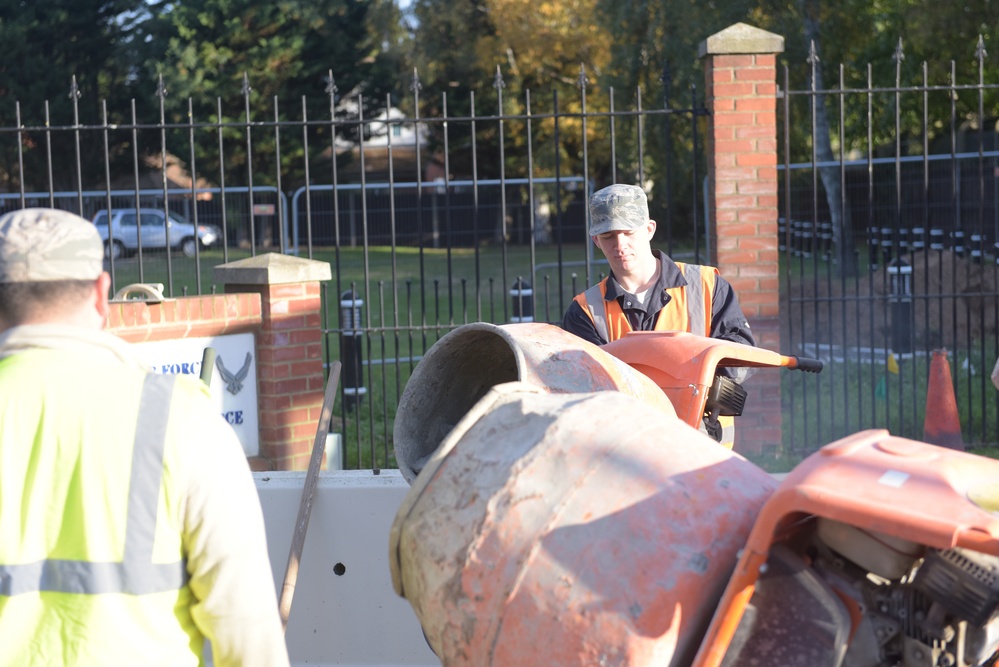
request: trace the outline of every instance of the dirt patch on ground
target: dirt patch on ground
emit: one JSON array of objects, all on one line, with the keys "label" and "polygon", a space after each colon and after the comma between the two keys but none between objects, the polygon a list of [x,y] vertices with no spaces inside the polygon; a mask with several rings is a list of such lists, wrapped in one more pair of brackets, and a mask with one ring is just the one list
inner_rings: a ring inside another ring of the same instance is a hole
[{"label": "dirt patch on ground", "polygon": [[[912,269],[909,282],[911,297],[908,301],[893,296],[891,277],[884,266],[856,277],[842,278],[836,276],[833,267],[803,270],[801,279],[794,280],[783,305],[788,317],[783,317],[785,340],[825,343],[836,345],[898,348],[899,336],[911,335],[913,348],[919,350],[966,347],[984,338],[991,345],[999,333],[999,267],[994,263],[976,263],[951,251],[930,250],[903,256]],[[905,319],[907,311],[909,332],[897,328]]]}]

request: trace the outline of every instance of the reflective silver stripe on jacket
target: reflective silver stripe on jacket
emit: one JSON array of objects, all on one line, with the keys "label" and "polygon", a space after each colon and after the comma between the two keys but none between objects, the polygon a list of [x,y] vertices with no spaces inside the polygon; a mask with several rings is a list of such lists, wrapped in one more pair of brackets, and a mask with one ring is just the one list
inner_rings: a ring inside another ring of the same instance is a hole
[{"label": "reflective silver stripe on jacket", "polygon": [[584,297],[595,328],[599,336],[606,342],[610,342],[609,337],[609,333],[606,318],[606,311],[604,301],[604,297],[600,287],[602,283],[598,283],[585,291]]},{"label": "reflective silver stripe on jacket", "polygon": [[0,595],[10,596],[36,592],[51,592],[77,594],[125,594],[140,595],[180,589],[186,584],[188,577],[184,560],[166,564],[153,564],[152,558],[168,418],[175,376],[148,374],[145,380],[140,400],[130,476],[124,556],[122,562],[96,562],[50,559],[24,564],[0,565]]},{"label": "reflective silver stripe on jacket", "polygon": [[698,335],[709,336],[710,334],[706,326],[704,303],[703,284],[701,277],[701,266],[687,263],[684,267],[684,277],[687,281],[686,294],[689,328],[690,332]]}]

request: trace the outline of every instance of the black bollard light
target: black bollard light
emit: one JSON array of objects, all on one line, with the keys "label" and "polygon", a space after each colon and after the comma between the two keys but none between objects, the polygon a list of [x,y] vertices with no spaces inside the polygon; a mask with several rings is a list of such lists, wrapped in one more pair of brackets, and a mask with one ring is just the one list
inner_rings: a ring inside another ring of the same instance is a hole
[{"label": "black bollard light", "polygon": [[933,250],[940,251],[944,250],[944,230],[937,228],[932,228],[930,232],[930,249]]},{"label": "black bollard light", "polygon": [[819,242],[821,258],[824,261],[829,261],[832,256],[832,248],[833,242],[832,226],[831,222],[821,222],[819,225]]},{"label": "black bollard light", "polygon": [[952,244],[952,250],[956,256],[963,257],[965,253],[965,247],[964,243],[965,235],[963,230],[955,230],[951,232]]},{"label": "black bollard light", "polygon": [[792,252],[793,256],[798,257],[802,256],[803,250],[803,226],[805,223],[798,221],[792,221]]},{"label": "black bollard light", "polygon": [[342,372],[341,383],[343,387],[344,405],[345,410],[352,411],[358,406],[367,391],[364,385],[363,364],[363,335],[361,321],[361,310],[365,302],[349,289],[340,295],[341,324],[342,328],[340,337]]},{"label": "black bollard light", "polygon": [[874,271],[878,269],[879,265],[880,239],[880,227],[876,225],[868,227],[869,261],[869,270]]},{"label": "black bollard light", "polygon": [[519,278],[513,283],[513,287],[508,291],[512,301],[512,316],[510,321],[513,323],[528,322],[534,322],[534,299],[533,290],[529,281]]},{"label": "black bollard light", "polygon": [[911,320],[912,308],[911,280],[912,272],[912,267],[907,261],[901,258],[895,258],[887,268],[890,284],[890,294],[892,329],[892,350],[898,353],[911,353],[913,348]]},{"label": "black bollard light", "polygon": [[802,256],[807,259],[812,257],[816,239],[814,237],[813,228],[813,224],[809,222],[802,222],[801,236],[802,244]]},{"label": "black bollard light", "polygon": [[984,251],[984,237],[979,234],[971,234],[970,239],[970,253],[973,264],[981,264],[982,262]]},{"label": "black bollard light", "polygon": [[892,229],[888,227],[882,227],[880,231],[881,239],[882,260],[886,266],[890,265],[893,255],[893,248]]}]

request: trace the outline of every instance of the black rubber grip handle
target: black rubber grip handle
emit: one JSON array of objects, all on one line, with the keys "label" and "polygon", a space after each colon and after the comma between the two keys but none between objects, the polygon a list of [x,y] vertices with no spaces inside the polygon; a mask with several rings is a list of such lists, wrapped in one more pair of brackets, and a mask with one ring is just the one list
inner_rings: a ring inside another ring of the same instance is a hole
[{"label": "black rubber grip handle", "polygon": [[824,367],[823,361],[816,359],[800,357],[795,356],[796,362],[797,362],[795,368],[800,371],[812,373],[818,373],[822,371]]}]

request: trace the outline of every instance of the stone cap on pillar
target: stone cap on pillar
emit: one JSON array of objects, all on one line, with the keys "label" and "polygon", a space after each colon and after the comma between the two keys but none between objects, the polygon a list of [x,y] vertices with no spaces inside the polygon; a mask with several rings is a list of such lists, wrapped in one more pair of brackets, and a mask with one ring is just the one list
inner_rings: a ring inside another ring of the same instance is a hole
[{"label": "stone cap on pillar", "polygon": [[328,281],[332,276],[329,262],[300,258],[295,256],[276,253],[266,253],[216,266],[213,270],[214,279],[216,283],[231,285],[271,285]]},{"label": "stone cap on pillar", "polygon": [[775,54],[784,52],[784,37],[743,23],[737,23],[709,37],[698,46],[698,57],[702,58],[709,55],[762,54]]}]

